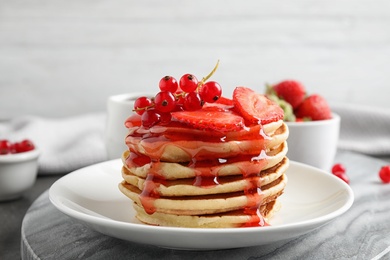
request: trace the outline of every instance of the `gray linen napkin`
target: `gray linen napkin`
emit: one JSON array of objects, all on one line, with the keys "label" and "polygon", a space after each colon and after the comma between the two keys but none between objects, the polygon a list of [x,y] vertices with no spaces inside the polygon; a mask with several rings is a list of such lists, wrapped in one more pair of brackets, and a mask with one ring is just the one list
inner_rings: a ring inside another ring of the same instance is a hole
[{"label": "gray linen napkin", "polygon": [[8,121],[0,122],[0,139],[8,139],[12,141],[20,141],[26,138],[30,139],[40,149],[41,153],[39,160],[39,174],[47,174],[45,175],[66,173],[82,167],[106,160],[107,158],[104,141],[104,136],[105,122],[106,118],[103,112],[98,114],[87,114],[78,116],[63,118],[45,118],[34,116],[27,116],[15,118]]},{"label": "gray linen napkin", "polygon": [[390,155],[390,110],[382,108],[341,104],[331,104],[332,111],[340,115],[341,119],[340,136],[338,146],[341,149],[357,152],[369,155],[389,157]]}]

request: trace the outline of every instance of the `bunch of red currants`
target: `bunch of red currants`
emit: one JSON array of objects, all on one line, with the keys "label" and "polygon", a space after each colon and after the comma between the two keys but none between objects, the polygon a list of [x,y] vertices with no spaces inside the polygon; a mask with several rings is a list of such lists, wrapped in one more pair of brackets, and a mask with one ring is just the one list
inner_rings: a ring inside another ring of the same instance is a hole
[{"label": "bunch of red currants", "polygon": [[156,124],[168,124],[171,120],[171,112],[184,110],[188,111],[192,111],[201,109],[205,102],[212,103],[218,100],[222,94],[222,89],[218,82],[212,81],[207,81],[216,70],[218,65],[218,62],[217,64],[211,73],[200,81],[192,74],[185,74],[180,78],[179,83],[173,76],[166,76],[161,79],[159,83],[159,87],[160,91],[152,98],[143,96],[138,98],[135,102],[133,111],[142,116],[141,120],[144,127],[151,127]]}]

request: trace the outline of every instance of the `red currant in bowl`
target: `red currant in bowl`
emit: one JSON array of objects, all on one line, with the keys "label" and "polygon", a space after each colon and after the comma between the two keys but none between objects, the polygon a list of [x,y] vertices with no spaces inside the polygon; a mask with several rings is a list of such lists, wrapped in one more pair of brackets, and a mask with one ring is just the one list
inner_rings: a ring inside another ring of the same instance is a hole
[{"label": "red currant in bowl", "polygon": [[[10,152],[0,155],[0,201],[12,200],[18,198],[27,190],[32,187],[35,182],[38,171],[38,159],[41,152],[28,140],[24,140],[16,143],[11,143],[12,145]],[[0,140],[2,146],[8,140]]]}]

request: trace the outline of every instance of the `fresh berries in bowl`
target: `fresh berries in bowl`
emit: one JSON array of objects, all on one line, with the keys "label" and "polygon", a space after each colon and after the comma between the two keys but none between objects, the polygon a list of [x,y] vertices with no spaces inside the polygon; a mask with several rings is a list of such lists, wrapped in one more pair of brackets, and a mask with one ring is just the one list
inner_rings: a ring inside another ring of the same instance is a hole
[{"label": "fresh berries in bowl", "polygon": [[296,80],[286,80],[274,85],[266,85],[266,95],[272,100],[278,103],[280,107],[284,110],[284,120],[289,129],[288,145],[289,149],[287,155],[289,159],[307,164],[330,172],[337,149],[340,125],[340,118],[337,114],[332,112],[327,102],[321,95],[315,94],[309,94],[304,85]]},{"label": "fresh berries in bowl", "polygon": [[285,80],[273,85],[266,85],[266,95],[271,99],[278,103],[284,110],[285,114],[284,120],[287,122],[303,122],[310,121],[327,120],[332,118],[332,112],[325,98],[318,94],[308,94],[304,85],[298,81],[294,80]]},{"label": "fresh berries in bowl", "polygon": [[31,140],[26,139],[18,142],[12,142],[6,139],[2,139],[0,142],[0,201],[5,201],[19,198],[23,193],[34,185],[38,171],[38,160],[40,152]]}]

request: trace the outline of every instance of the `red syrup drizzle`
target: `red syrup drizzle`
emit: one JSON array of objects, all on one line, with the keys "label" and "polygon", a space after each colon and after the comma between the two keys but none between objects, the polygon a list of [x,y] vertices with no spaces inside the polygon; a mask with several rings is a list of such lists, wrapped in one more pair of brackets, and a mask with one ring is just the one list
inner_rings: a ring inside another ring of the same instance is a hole
[{"label": "red syrup drizzle", "polygon": [[150,157],[146,156],[147,155],[138,154],[134,152],[130,152],[127,158],[126,159],[126,165],[138,167],[141,167],[151,162],[151,161]]},{"label": "red syrup drizzle", "polygon": [[153,214],[156,210],[154,203],[155,199],[159,198],[161,196],[157,190],[161,184],[165,185],[165,178],[159,174],[157,169],[159,168],[159,162],[152,162],[151,158],[145,155],[139,154],[131,151],[126,159],[126,165],[133,167],[141,167],[151,163],[151,167],[146,177],[143,188],[139,196],[141,203],[144,208],[145,212],[149,214]]},{"label": "red syrup drizzle", "polygon": [[164,180],[159,178],[154,174],[153,173],[149,173],[146,178],[143,189],[140,195],[140,200],[144,208],[145,212],[149,214],[153,214],[156,210],[155,205],[154,206],[155,199],[160,198],[160,195],[157,190],[160,185],[164,182]]},{"label": "red syrup drizzle", "polygon": [[240,227],[250,227],[267,226],[269,225],[261,214],[259,208],[261,204],[263,198],[261,189],[259,187],[260,177],[255,177],[247,178],[248,182],[248,186],[246,187],[244,191],[247,197],[248,201],[247,205],[246,206],[243,211],[246,215],[250,216],[250,219]]},{"label": "red syrup drizzle", "polygon": [[[248,186],[243,190],[248,202],[242,211],[249,216],[249,220],[240,227],[250,227],[269,226],[260,212],[259,208],[262,201],[262,192],[260,188],[260,179],[259,174],[266,164],[266,157],[264,141],[263,148],[258,155],[258,146],[256,150],[250,151],[250,155],[240,155],[233,158],[220,158],[216,155],[217,158],[211,159],[197,158],[197,154],[202,149],[189,150],[190,156],[192,160],[187,166],[196,170],[196,176],[192,185],[204,188],[209,188],[220,184],[218,173],[221,168],[226,164],[234,162],[253,162],[250,164],[244,164],[239,168],[244,179],[248,180]],[[126,161],[130,165],[142,166],[150,163],[151,167],[145,181],[144,187],[140,195],[140,199],[145,211],[149,214],[153,214],[156,210],[154,202],[160,195],[157,190],[160,185],[165,183],[164,177],[158,172],[160,161],[151,158],[147,156],[131,153]],[[167,143],[171,140],[164,135],[164,131],[157,134],[139,134],[142,140],[147,142],[151,145],[148,152],[154,153],[162,148],[153,145],[155,139]],[[244,140],[258,140],[263,141],[271,138],[264,133],[262,126],[258,131],[253,132],[253,128],[248,130],[248,134]],[[226,136],[222,136],[208,135],[207,134],[201,138],[204,140],[220,143],[229,141]],[[171,139],[180,139],[184,141],[192,136],[182,133]]]},{"label": "red syrup drizzle", "polygon": [[[198,161],[193,157],[194,158],[192,162],[188,165],[188,167],[193,168],[195,172],[195,177],[193,183],[194,186],[205,188],[210,188],[219,185],[218,175],[214,174],[212,170],[213,166],[218,168],[218,162],[216,161]],[[214,165],[212,166],[210,168],[210,165]]]},{"label": "red syrup drizzle", "polygon": [[[248,185],[244,191],[248,199],[248,203],[244,209],[244,213],[250,216],[250,219],[244,224],[240,227],[257,227],[270,226],[270,224],[266,222],[260,211],[260,207],[263,199],[261,188],[260,177],[257,176],[248,180]],[[257,162],[263,162],[263,169],[267,163],[266,145],[263,145],[263,149],[261,151],[257,156],[253,156],[251,159],[252,162],[256,161]],[[262,126],[261,128],[260,126],[259,137],[263,139],[271,139],[264,131]],[[243,173],[243,174],[245,178],[245,173]]]}]

